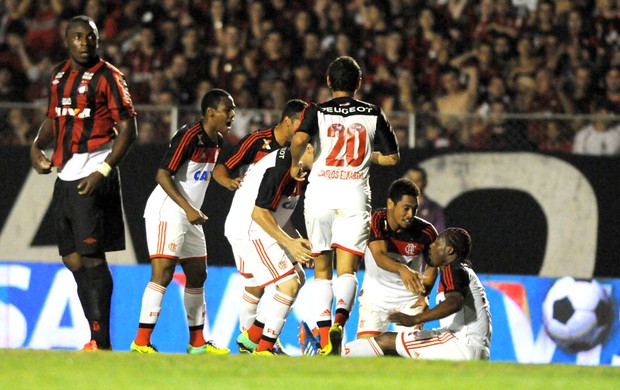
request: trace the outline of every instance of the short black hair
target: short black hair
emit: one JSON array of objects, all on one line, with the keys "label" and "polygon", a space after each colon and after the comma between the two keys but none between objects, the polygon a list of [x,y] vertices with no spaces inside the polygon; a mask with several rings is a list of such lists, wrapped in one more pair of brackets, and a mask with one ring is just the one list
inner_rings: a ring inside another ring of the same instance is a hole
[{"label": "short black hair", "polygon": [[92,24],[97,35],[98,38],[99,34],[98,28],[94,20],[90,17],[86,15],[77,15],[70,19],[67,24],[65,32],[65,38],[70,26],[77,23]]},{"label": "short black hair", "polygon": [[298,99],[291,99],[284,106],[280,120],[280,123],[283,122],[286,117],[293,119],[297,119],[305,109],[309,105],[305,101]]},{"label": "short black hair", "polygon": [[454,249],[458,259],[461,260],[468,260],[472,245],[471,235],[465,229],[454,227],[450,227],[443,231],[440,235],[444,237],[447,246],[451,246]]},{"label": "short black hair", "polygon": [[362,77],[362,72],[360,67],[356,60],[349,56],[340,56],[333,61],[328,67],[327,74],[331,84],[330,86],[332,90],[336,91],[355,92],[358,87],[359,81]]},{"label": "short black hair", "polygon": [[405,178],[401,178],[394,181],[390,186],[388,193],[388,198],[392,200],[394,203],[398,203],[404,196],[409,195],[407,196],[417,197],[420,195],[420,191],[414,182]]},{"label": "short black hair", "polygon": [[231,97],[230,93],[222,89],[215,88],[206,92],[201,102],[201,113],[205,116],[207,108],[217,109],[220,103],[222,98]]}]

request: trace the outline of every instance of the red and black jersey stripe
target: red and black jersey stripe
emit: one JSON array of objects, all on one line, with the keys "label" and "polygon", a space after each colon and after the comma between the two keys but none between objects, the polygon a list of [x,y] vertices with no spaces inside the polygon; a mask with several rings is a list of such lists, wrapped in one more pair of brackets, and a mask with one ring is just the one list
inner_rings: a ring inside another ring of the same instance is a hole
[{"label": "red and black jersey stripe", "polygon": [[236,169],[244,165],[252,164],[257,162],[266,155],[282,147],[276,141],[273,128],[256,131],[248,135],[241,140],[238,145],[232,153],[232,155],[225,160],[224,165],[231,171]]},{"label": "red and black jersey stripe", "polygon": [[124,77],[120,71],[107,62],[100,60],[89,68],[81,67],[72,70],[70,59],[56,67],[53,71],[49,87],[49,96],[47,116],[52,120],[53,129],[55,137],[55,147],[52,159],[53,165],[61,168],[74,153],[91,152],[113,139],[116,134],[114,123],[136,116]]}]

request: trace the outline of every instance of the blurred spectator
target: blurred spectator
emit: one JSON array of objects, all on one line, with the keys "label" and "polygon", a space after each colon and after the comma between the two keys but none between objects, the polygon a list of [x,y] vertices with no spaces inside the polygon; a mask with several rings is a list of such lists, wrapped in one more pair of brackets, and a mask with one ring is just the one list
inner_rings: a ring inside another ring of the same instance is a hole
[{"label": "blurred spectator", "polygon": [[23,90],[19,84],[14,82],[13,77],[13,72],[11,72],[11,69],[4,65],[0,65],[0,102],[20,101],[24,100],[24,95]]},{"label": "blurred spectator", "polygon": [[604,79],[604,99],[610,103],[610,107],[613,107],[612,113],[620,114],[620,66],[612,67],[605,72]]},{"label": "blurred spectator", "polygon": [[519,126],[505,117],[508,112],[508,105],[503,101],[498,99],[490,103],[489,112],[488,116],[482,123],[477,126],[473,126],[472,135],[470,142],[468,146],[475,149],[510,150],[533,150],[527,136],[527,129]]},{"label": "blurred spectator", "polygon": [[511,98],[507,91],[507,89],[504,80],[501,76],[497,75],[490,78],[488,84],[484,90],[484,93],[479,101],[479,104],[476,113],[482,116],[486,116],[489,112],[491,103],[497,101],[501,101],[511,108]]},{"label": "blurred spectator", "polygon": [[471,66],[463,70],[463,74],[467,77],[466,86],[462,89],[459,79],[459,73],[457,69],[453,68],[448,68],[441,73],[441,84],[445,94],[438,96],[435,100],[435,105],[440,116],[440,123],[460,144],[467,144],[469,136],[467,126],[467,118],[462,116],[472,112],[477,101],[478,87],[478,74],[475,67]]},{"label": "blurred spectator", "polygon": [[566,85],[566,92],[572,102],[574,112],[577,114],[589,114],[591,111],[591,107],[592,97],[594,93],[594,83],[592,77],[592,72],[590,66],[582,65],[575,69],[573,73],[568,76],[568,80],[563,81]]},{"label": "blurred spectator", "polygon": [[0,132],[0,144],[7,145],[30,145],[34,139],[36,133],[35,128],[21,109],[13,108],[8,111],[6,121],[2,121],[4,125]]},{"label": "blurred spectator", "polygon": [[554,152],[571,153],[573,148],[572,141],[572,130],[570,126],[563,126],[561,121],[554,120],[546,121],[546,132],[544,141],[540,144],[538,150],[546,152]]},{"label": "blurred spectator", "polygon": [[143,25],[140,30],[136,40],[133,45],[135,47],[125,54],[122,63],[129,67],[129,71],[126,75],[129,79],[127,83],[131,85],[132,95],[134,103],[146,103],[150,94],[149,87],[153,72],[157,70],[161,70],[165,67],[166,56],[164,52],[160,47],[156,45],[156,34],[154,28],[150,25]]},{"label": "blurred spectator", "polygon": [[592,123],[578,131],[575,137],[573,145],[573,153],[577,154],[606,156],[616,156],[620,155],[620,126],[612,121],[609,117],[614,111],[614,107],[608,102],[603,100],[594,104],[593,114],[596,115]]},{"label": "blurred spectator", "polygon": [[[219,87],[229,90],[231,84],[233,72],[241,66],[243,59],[243,54],[244,40],[238,27],[236,26],[225,26],[222,31],[220,42],[212,49],[212,58],[210,64],[210,77],[214,80],[218,80]],[[190,37],[184,37],[184,47],[186,40],[189,40],[188,45],[193,45],[190,31]],[[207,69],[207,65],[206,58],[204,58],[205,62],[199,67],[203,69]],[[198,49],[198,42],[196,41],[196,49]]]},{"label": "blurred spectator", "polygon": [[427,196],[425,190],[427,186],[428,182],[427,172],[423,167],[415,166],[407,171],[404,177],[414,182],[420,191],[418,199],[419,206],[416,215],[421,218],[429,222],[436,228],[438,232],[445,230],[446,226],[444,208],[435,201]]}]

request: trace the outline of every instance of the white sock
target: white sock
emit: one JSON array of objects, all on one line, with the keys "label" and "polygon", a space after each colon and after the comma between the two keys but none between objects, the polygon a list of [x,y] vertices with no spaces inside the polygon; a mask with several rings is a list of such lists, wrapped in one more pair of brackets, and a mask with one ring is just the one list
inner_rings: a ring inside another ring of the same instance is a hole
[{"label": "white sock", "polygon": [[286,317],[287,317],[295,300],[295,297],[291,297],[280,292],[276,291],[273,296],[273,298],[266,303],[264,310],[266,313],[266,320],[263,335],[275,339],[277,339],[286,321]]},{"label": "white sock", "polygon": [[336,310],[341,309],[341,308],[346,310],[350,313],[353,307],[357,290],[358,285],[358,281],[355,275],[351,274],[344,274],[339,276],[334,283],[334,293],[336,301]]},{"label": "white sock", "polygon": [[191,327],[204,325],[205,321],[206,305],[204,295],[204,287],[196,288],[188,288],[186,287],[184,291],[184,304],[187,316],[188,326]]},{"label": "white sock", "polygon": [[139,322],[142,324],[156,324],[161,311],[163,298],[167,288],[152,282],[149,282],[146,287],[143,294]]},{"label": "white sock", "polygon": [[244,291],[239,307],[239,328],[241,333],[247,331],[257,317],[257,313],[258,305],[260,298],[253,295],[246,291]]},{"label": "white sock", "polygon": [[351,342],[345,344],[342,350],[342,356],[347,357],[370,357],[383,356],[384,354],[380,347],[378,345],[374,338],[370,338],[368,339],[358,339]]},{"label": "white sock", "polygon": [[332,321],[332,304],[333,306],[334,293],[332,285],[332,280],[324,279],[315,279],[313,283],[314,297],[314,304],[316,316],[315,317],[317,322],[322,321]]}]

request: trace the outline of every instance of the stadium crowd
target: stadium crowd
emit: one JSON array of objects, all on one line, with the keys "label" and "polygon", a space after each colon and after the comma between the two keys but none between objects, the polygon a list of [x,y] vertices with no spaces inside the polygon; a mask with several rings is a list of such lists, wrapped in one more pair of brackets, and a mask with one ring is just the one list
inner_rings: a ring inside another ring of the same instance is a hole
[{"label": "stadium crowd", "polygon": [[[620,114],[620,0],[427,0],[345,1],[323,0],[122,0],[5,0],[0,10],[0,102],[44,102],[52,65],[64,59],[63,34],[68,19],[82,13],[93,18],[101,30],[100,56],[114,64],[126,75],[135,104],[197,106],[205,91],[215,87],[230,90],[238,107],[281,110],[290,98],[319,102],[329,99],[324,72],[329,62],[342,54],[356,58],[364,70],[365,82],[357,97],[381,106],[388,115],[393,112],[416,112],[422,119],[417,144],[422,147],[510,148],[572,152],[575,133],[589,124],[582,121],[521,121],[488,114],[528,114],[532,113],[593,114],[593,101],[610,113]],[[19,107],[0,111],[0,144],[31,144],[41,117],[30,118]],[[168,142],[170,132],[166,122],[153,113],[139,113],[139,130],[143,142]],[[407,134],[407,122],[395,116],[391,119],[403,144]],[[619,133],[619,127],[608,126]]]}]

